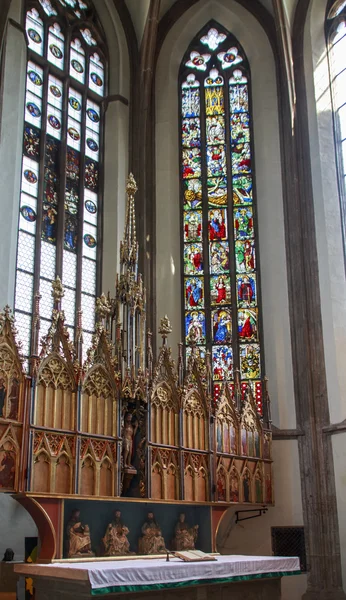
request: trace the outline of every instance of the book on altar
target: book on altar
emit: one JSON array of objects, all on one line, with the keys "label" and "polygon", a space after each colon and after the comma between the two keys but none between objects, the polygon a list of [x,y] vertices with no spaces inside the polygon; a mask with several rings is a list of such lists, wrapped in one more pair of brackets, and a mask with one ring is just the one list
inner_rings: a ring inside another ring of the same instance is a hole
[{"label": "book on altar", "polygon": [[192,550],[188,551],[177,551],[174,553],[176,557],[178,557],[187,562],[213,561],[215,561],[216,560],[215,555],[208,554],[198,550]]}]

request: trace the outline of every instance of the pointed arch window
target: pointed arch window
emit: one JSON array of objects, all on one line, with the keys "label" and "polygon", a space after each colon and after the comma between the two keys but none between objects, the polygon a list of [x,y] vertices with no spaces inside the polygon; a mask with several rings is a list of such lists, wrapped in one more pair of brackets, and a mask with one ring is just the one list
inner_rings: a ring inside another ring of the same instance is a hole
[{"label": "pointed arch window", "polygon": [[94,328],[94,305],[99,286],[102,199],[101,188],[103,121],[102,103],[106,87],[106,61],[102,32],[99,26],[90,0],[27,0],[25,26],[27,36],[28,52],[24,122],[24,130],[15,296],[15,318],[25,357],[32,351],[32,326],[35,296],[40,293],[40,338],[48,333],[53,306],[50,283],[59,274],[65,287],[65,294],[62,303],[68,329],[73,340],[78,310],[82,308],[84,346],[89,346]]},{"label": "pointed arch window", "polygon": [[335,147],[341,215],[341,219],[344,245],[344,255],[346,258],[346,57],[346,2],[341,0],[334,0],[327,5],[326,34],[329,64],[330,83],[332,99],[334,131]]},{"label": "pointed arch window", "polygon": [[262,350],[256,214],[250,76],[248,61],[239,43],[226,29],[212,22],[198,34],[187,51],[181,64],[179,80],[181,139],[181,221],[183,292],[182,296],[183,334],[187,357],[191,351],[191,342],[197,343],[201,357],[210,351],[212,364],[214,399],[217,403],[223,382],[228,381],[232,387],[238,371],[243,389],[250,383],[260,411],[262,406],[262,390],[261,379],[264,367]]}]

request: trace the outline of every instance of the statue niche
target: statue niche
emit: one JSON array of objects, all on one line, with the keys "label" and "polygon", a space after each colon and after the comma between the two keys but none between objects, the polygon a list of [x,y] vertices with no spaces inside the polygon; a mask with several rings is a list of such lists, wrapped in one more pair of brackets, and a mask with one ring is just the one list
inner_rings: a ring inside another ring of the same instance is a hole
[{"label": "statue niche", "polygon": [[68,365],[58,354],[54,352],[46,357],[42,362],[38,371],[37,384],[35,392],[35,406],[34,425],[55,429],[71,430],[75,429],[76,402],[75,381],[72,369]]}]

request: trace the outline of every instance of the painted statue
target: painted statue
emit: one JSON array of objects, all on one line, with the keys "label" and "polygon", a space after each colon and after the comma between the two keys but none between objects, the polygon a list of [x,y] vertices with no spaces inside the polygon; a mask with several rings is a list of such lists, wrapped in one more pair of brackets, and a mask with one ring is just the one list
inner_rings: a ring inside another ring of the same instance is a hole
[{"label": "painted statue", "polygon": [[188,524],[185,520],[185,515],[186,514],[182,513],[179,515],[179,519],[175,527],[175,531],[174,546],[176,551],[194,550],[198,534],[198,524],[190,528]]},{"label": "painted statue", "polygon": [[133,470],[134,468],[131,463],[133,450],[133,441],[137,431],[138,427],[138,421],[134,425],[132,422],[132,415],[129,411],[125,416],[124,422],[124,426],[122,430],[122,434],[123,446],[122,450],[123,458],[123,465],[125,470],[128,469]]},{"label": "painted statue", "polygon": [[139,541],[140,552],[147,555],[156,554],[166,554],[166,547],[164,539],[160,528],[154,517],[154,513],[149,512],[147,516],[147,520],[142,527],[142,536]]},{"label": "painted statue", "polygon": [[114,518],[112,522],[108,524],[105,535],[102,541],[105,549],[104,556],[118,556],[123,555],[130,554],[130,545],[127,536],[130,530],[125,526],[123,524],[121,518],[121,514],[120,510],[116,510],[114,514]]},{"label": "painted statue", "polygon": [[70,518],[67,524],[66,530],[67,552],[68,558],[87,556],[94,556],[91,550],[91,543],[89,525],[82,525],[80,518],[80,511],[76,509],[73,510]]}]

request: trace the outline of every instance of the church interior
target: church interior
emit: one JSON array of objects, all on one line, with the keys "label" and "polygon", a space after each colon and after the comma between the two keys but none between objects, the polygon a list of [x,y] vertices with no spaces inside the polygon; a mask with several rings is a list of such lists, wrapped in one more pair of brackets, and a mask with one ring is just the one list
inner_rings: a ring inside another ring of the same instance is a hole
[{"label": "church interior", "polygon": [[[297,600],[337,600],[346,598],[346,411],[344,359],[346,352],[346,2],[342,0],[2,0],[0,10],[0,139],[2,230],[0,243],[0,555],[9,561],[37,563],[34,579],[37,600],[47,600],[43,565],[51,561],[57,600],[89,597],[82,580],[61,591],[58,570],[79,560],[88,565],[118,565],[117,595],[110,584],[99,592],[122,600],[121,591],[141,600],[139,580],[151,558],[173,569],[179,552],[196,553],[180,559],[196,561],[196,582],[207,557],[227,571],[231,557],[242,557],[244,570],[258,556],[266,564],[248,584],[229,578],[222,597]],[[137,565],[138,593],[125,580]],[[169,590],[160,598],[200,598]],[[32,586],[27,586],[23,599],[35,598]]]}]

